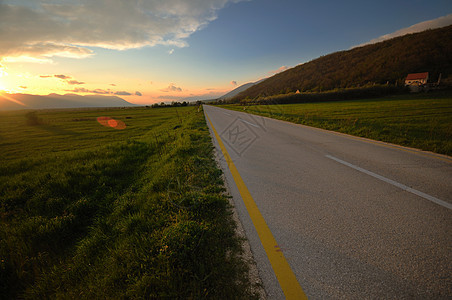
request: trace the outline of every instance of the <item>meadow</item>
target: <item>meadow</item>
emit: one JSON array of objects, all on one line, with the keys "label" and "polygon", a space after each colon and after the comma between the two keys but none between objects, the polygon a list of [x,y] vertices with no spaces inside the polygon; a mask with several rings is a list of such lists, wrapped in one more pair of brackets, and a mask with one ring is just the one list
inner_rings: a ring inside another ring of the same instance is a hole
[{"label": "meadow", "polygon": [[375,99],[339,101],[324,102],[318,103],[257,105],[244,106],[238,105],[221,105],[225,108],[241,111],[296,123],[325,129],[420,149],[452,156],[452,92],[448,92],[440,92],[391,96]]},{"label": "meadow", "polygon": [[212,143],[202,110],[192,107],[173,108],[83,109],[77,110],[0,112],[0,298],[10,299],[19,298],[213,298],[222,299],[254,297],[248,277],[248,266],[242,257],[241,238],[237,237],[229,203],[224,191],[221,173],[214,160]]}]

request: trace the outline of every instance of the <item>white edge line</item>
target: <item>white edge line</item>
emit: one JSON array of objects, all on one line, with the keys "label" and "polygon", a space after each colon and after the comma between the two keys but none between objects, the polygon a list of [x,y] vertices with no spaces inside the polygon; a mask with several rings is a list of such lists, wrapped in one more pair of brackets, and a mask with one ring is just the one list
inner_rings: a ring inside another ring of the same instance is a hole
[{"label": "white edge line", "polygon": [[326,155],[326,157],[347,166],[364,173],[378,179],[395,186],[401,189],[414,194],[435,203],[449,209],[452,209],[452,204],[427,194],[419,191],[387,178],[367,170],[347,162],[339,159],[330,155]]},{"label": "white edge line", "polygon": [[246,123],[250,125],[255,127],[259,128],[261,127],[250,122],[246,121],[242,119],[240,119],[241,121]]},{"label": "white edge line", "polygon": [[229,116],[233,116],[231,114],[224,112],[222,113]]}]

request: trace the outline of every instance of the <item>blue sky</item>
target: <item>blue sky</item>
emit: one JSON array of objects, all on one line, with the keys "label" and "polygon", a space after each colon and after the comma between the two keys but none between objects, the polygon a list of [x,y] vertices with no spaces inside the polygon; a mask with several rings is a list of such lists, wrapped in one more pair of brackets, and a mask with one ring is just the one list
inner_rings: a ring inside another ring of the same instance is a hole
[{"label": "blue sky", "polygon": [[367,42],[372,39],[421,22],[437,18],[452,13],[452,1],[296,1],[282,0],[278,1],[264,0],[257,0],[228,6],[219,13],[219,18],[211,23],[206,29],[196,33],[189,39],[193,53],[198,52],[215,62],[219,55],[227,64],[237,62],[248,64],[265,64],[267,70],[276,69],[282,65],[295,65],[335,51],[347,49],[356,45]]},{"label": "blue sky", "polygon": [[420,30],[452,24],[452,1],[373,1],[215,0],[76,0],[0,0],[0,89],[13,93],[45,94],[60,93],[119,95],[128,101],[141,104],[184,99],[188,97],[201,98],[215,98],[242,84],[270,76],[276,72],[336,51],[345,50],[365,43]]}]

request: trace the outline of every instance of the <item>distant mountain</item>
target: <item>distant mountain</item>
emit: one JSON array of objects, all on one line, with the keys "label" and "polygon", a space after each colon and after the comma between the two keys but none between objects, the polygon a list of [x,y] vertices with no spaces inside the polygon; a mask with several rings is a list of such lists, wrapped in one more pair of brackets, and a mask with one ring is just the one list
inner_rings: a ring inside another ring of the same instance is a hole
[{"label": "distant mountain", "polygon": [[60,95],[56,94],[52,94],[45,96],[25,94],[10,94],[0,93],[0,110],[36,109],[80,108],[87,107],[117,107],[136,106],[119,97],[115,96],[107,96],[91,95],[83,96],[72,94]]},{"label": "distant mountain", "polygon": [[256,84],[261,82],[266,79],[264,79],[253,83],[248,83],[240,86],[231,91],[224,95],[220,96],[218,94],[212,93],[204,95],[199,96],[201,95],[187,97],[179,99],[177,99],[177,101],[182,102],[182,101],[191,102],[201,100],[199,101],[208,102],[212,102],[221,99],[228,99],[232,98],[241,92]]},{"label": "distant mountain", "polygon": [[232,98],[238,94],[244,91],[252,86],[256,84],[257,83],[249,83],[242,85],[224,95],[218,98],[219,99],[228,99]]},{"label": "distant mountain", "polygon": [[238,87],[224,95],[217,99],[224,100],[232,98],[240,93],[257,84],[265,80],[266,78],[256,82],[247,83]]},{"label": "distant mountain", "polygon": [[318,58],[275,75],[258,84],[252,86],[235,96],[233,100],[238,101],[245,98],[253,99],[257,97],[293,93],[297,91],[304,92],[316,92],[332,90],[338,88],[347,88],[386,83],[402,85],[407,74],[412,73],[429,72],[430,81],[436,81],[441,73],[444,80],[452,82],[452,25],[446,27],[403,36],[377,43],[354,48],[346,51],[341,51]]},{"label": "distant mountain", "polygon": [[208,101],[215,97],[215,95],[209,94],[205,95],[193,96],[191,96],[173,100],[179,102],[194,102],[199,100],[200,101]]}]

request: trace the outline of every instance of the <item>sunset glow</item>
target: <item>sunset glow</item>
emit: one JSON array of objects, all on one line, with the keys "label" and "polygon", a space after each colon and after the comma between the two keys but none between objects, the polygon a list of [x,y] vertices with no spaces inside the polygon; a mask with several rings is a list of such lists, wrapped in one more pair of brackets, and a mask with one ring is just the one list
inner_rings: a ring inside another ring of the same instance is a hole
[{"label": "sunset glow", "polygon": [[[452,1],[421,1],[412,10],[407,10],[405,3],[386,0],[364,4],[360,1],[319,3],[313,2],[308,5],[302,1],[292,0],[281,2],[270,0],[234,0],[184,1],[176,0],[154,1],[132,1],[125,6],[121,0],[110,0],[107,8],[103,1],[87,0],[46,1],[42,0],[2,0],[0,5],[0,89],[9,93],[39,95],[66,94],[106,96],[116,96],[132,103],[146,105],[154,103],[177,101],[192,101],[217,98],[246,83],[257,81],[334,51],[349,49],[355,46],[404,34],[452,24]],[[23,22],[31,17],[33,22]]]},{"label": "sunset glow", "polygon": [[4,100],[18,104],[25,107],[26,105],[20,101],[15,99],[7,94],[1,92],[1,89],[0,92],[0,100]]},{"label": "sunset glow", "polygon": [[[4,82],[5,82],[5,79],[4,79],[7,75],[6,71],[2,70],[2,68],[1,68],[0,69],[0,91],[7,91],[7,90],[6,86]],[[1,65],[0,66],[1,67]]]}]

